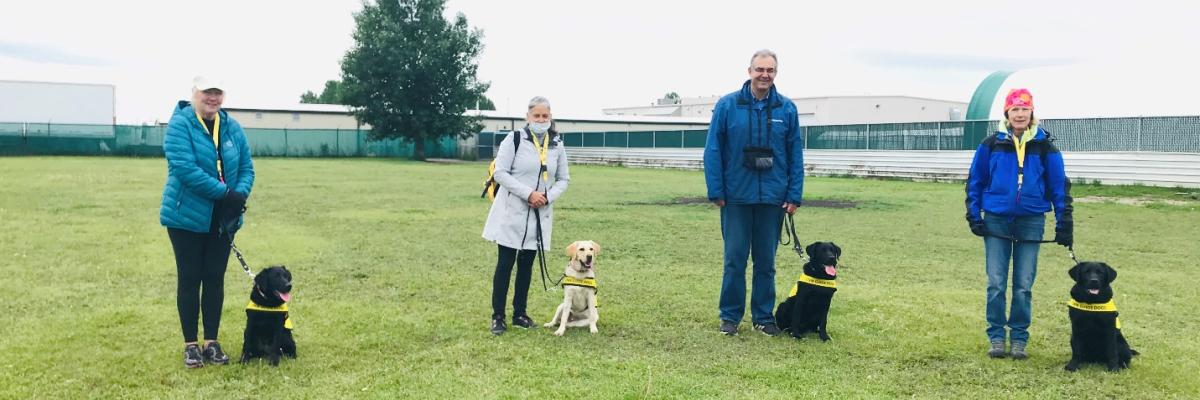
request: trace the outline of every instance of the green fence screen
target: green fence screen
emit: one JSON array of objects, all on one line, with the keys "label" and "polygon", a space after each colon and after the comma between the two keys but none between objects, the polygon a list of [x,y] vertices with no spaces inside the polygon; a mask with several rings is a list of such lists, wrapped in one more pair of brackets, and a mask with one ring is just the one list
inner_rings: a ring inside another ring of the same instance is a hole
[{"label": "green fence screen", "polygon": [[[166,127],[162,125],[77,125],[21,123],[0,123],[0,155],[116,155],[161,156],[163,139]],[[272,129],[244,128],[253,156],[306,157],[411,157],[414,150],[413,144],[397,139],[374,141],[367,140],[368,130],[308,129]],[[426,156],[432,158],[458,158],[457,139],[449,136],[436,140],[425,140]]]}]

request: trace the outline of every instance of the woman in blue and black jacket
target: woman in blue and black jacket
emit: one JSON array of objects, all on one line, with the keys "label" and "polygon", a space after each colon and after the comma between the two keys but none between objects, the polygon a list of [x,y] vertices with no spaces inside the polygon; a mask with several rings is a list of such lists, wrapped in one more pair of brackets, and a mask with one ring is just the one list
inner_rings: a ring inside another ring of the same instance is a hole
[{"label": "woman in blue and black jacket", "polygon": [[[194,82],[192,102],[180,101],[168,125],[163,146],[169,169],[160,210],[160,221],[167,229],[174,252],[178,274],[177,306],[184,338],[184,365],[189,368],[201,367],[206,363],[219,365],[227,363],[229,359],[217,341],[223,298],[223,281],[233,235],[240,226],[242,212],[254,181],[254,172],[248,144],[242,128],[221,107],[224,97],[223,86],[198,76]],[[202,311],[205,346],[201,351],[197,341],[197,321]]]},{"label": "woman in blue and black jacket", "polygon": [[[1000,123],[999,130],[984,140],[975,153],[966,186],[966,218],[973,233],[984,238],[985,264],[988,281],[986,310],[987,332],[990,344],[988,355],[997,358],[1005,356],[1006,324],[1013,359],[1027,358],[1028,327],[1031,321],[1032,285],[1036,275],[1039,242],[1044,234],[1045,214],[1053,208],[1056,222],[1054,242],[1069,248],[1073,243],[1073,230],[1070,185],[1065,173],[1062,155],[1052,143],[1048,133],[1039,127],[1033,113],[1032,95],[1025,89],[1012,89],[1006,97],[1004,109],[1005,120]],[[1006,317],[1005,299],[1010,259],[1012,264],[1013,291],[1010,314]]]}]

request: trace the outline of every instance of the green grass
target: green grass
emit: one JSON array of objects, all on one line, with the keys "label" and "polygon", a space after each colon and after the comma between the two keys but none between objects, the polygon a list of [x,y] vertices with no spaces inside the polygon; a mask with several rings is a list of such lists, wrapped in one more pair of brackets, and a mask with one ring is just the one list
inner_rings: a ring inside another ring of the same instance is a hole
[{"label": "green grass", "polygon": [[[300,358],[273,368],[260,363],[184,370],[174,295],[175,269],[167,235],[156,219],[166,165],[162,159],[0,157],[0,398],[577,398],[881,398],[1194,398],[1200,395],[1196,273],[1197,204],[1136,206],[1107,202],[1076,205],[1076,251],[1081,259],[1105,260],[1121,272],[1115,284],[1126,337],[1139,352],[1131,370],[1112,375],[1093,365],[1073,374],[1061,370],[1069,355],[1066,301],[1070,260],[1061,246],[1043,246],[1035,292],[1029,361],[989,360],[985,354],[983,247],[963,222],[962,185],[810,177],[805,198],[860,202],[856,209],[801,208],[796,217],[802,241],[832,240],[844,247],[843,269],[830,318],[831,342],[770,338],[748,331],[734,338],[717,335],[716,301],[722,270],[718,212],[708,204],[662,205],[677,198],[704,196],[702,173],[574,166],[571,187],[557,204],[553,250],[548,253],[552,273],[559,273],[566,260],[562,250],[570,240],[593,239],[604,247],[598,264],[602,307],[598,335],[576,328],[560,339],[546,329],[488,334],[490,282],[496,249],[479,237],[489,204],[477,198],[485,164],[431,164],[379,159],[259,159],[249,215],[237,242],[254,268],[286,263],[297,279],[293,310]],[[232,259],[227,274],[222,340],[233,357],[239,356],[249,282]],[[534,320],[545,322],[560,299],[560,292],[543,293],[535,272],[529,307]],[[787,248],[779,248],[777,290],[781,301],[801,264]],[[1141,196],[1158,189],[1081,186],[1080,192]]]}]

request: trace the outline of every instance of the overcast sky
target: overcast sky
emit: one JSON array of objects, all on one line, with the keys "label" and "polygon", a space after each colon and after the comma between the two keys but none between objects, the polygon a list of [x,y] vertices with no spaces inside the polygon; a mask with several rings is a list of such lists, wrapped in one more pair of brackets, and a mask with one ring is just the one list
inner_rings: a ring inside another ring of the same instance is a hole
[{"label": "overcast sky", "polygon": [[[685,97],[719,95],[739,88],[751,53],[765,47],[779,53],[780,71],[776,85],[790,97],[873,94],[918,96],[967,101],[982,78],[998,69],[1070,68],[1076,65],[1119,64],[1133,76],[1114,80],[1116,85],[1140,84],[1138,95],[1173,100],[1181,87],[1198,86],[1196,54],[1200,48],[1200,3],[1188,1],[797,1],[683,1],[623,0],[587,1],[449,0],[447,14],[464,13],[472,26],[483,30],[486,47],[480,61],[480,79],[493,83],[488,94],[501,111],[523,112],[524,103],[535,94],[550,98],[557,116],[593,116],[606,107],[647,105],[671,90]],[[305,89],[319,92],[325,80],[340,78],[340,60],[352,43],[353,13],[362,7],[359,0],[284,1],[280,0],[128,1],[5,0],[0,18],[0,79],[115,84],[118,123],[165,121],[175,100],[186,98],[193,75],[214,75],[229,84],[227,106],[283,106],[296,103]],[[1177,97],[1197,111],[1196,91]],[[1160,78],[1141,85],[1140,78]]]}]

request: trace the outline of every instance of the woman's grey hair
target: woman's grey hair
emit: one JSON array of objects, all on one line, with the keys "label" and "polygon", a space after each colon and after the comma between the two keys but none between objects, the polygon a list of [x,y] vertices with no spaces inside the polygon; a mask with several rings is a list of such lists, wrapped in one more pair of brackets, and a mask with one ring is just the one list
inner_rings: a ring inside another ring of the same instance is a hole
[{"label": "woman's grey hair", "polygon": [[770,57],[778,63],[777,55],[773,51],[766,49],[762,49],[755,52],[752,57],[750,61],[750,67],[753,67],[753,63],[755,59],[762,57]]},{"label": "woman's grey hair", "polygon": [[532,110],[535,106],[542,105],[546,106],[549,110],[551,107],[549,101],[545,97],[539,96],[534,96],[530,101],[528,105],[528,110]]}]

